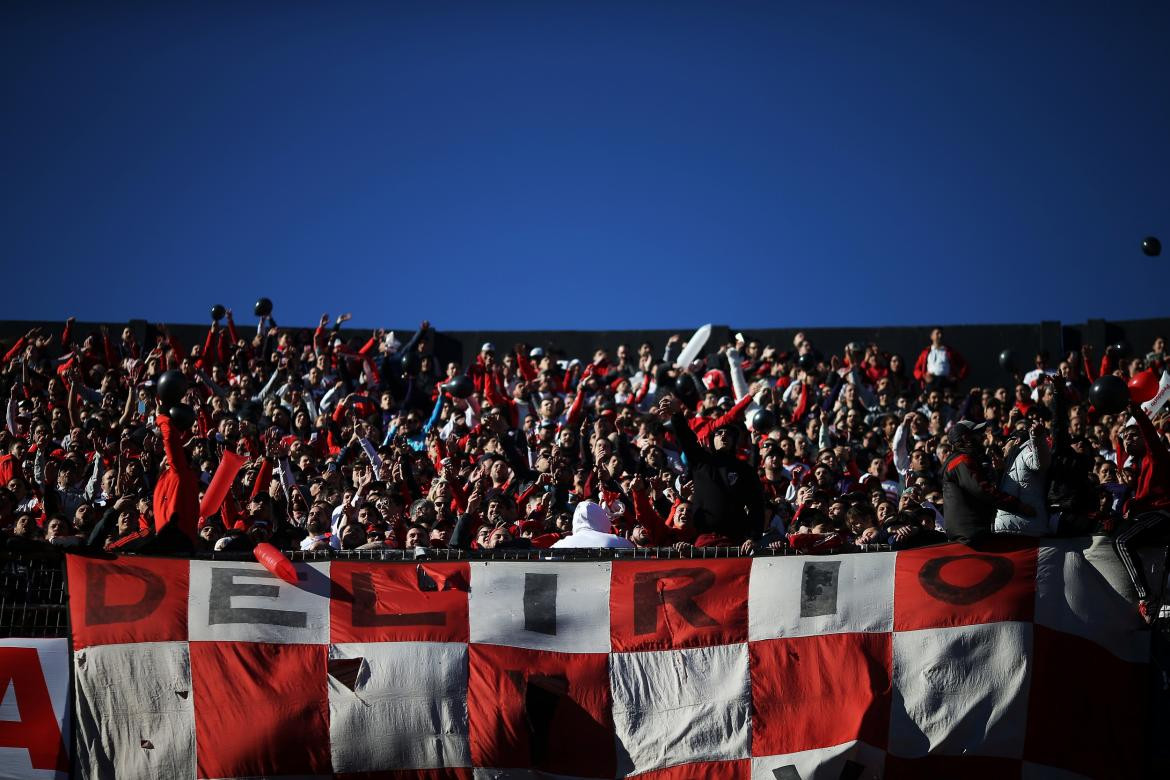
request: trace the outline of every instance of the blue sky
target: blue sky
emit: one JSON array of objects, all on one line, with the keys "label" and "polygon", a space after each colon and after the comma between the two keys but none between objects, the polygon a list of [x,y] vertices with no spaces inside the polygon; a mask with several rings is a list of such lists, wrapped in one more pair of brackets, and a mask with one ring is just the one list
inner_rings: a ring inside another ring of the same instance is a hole
[{"label": "blue sky", "polygon": [[8,318],[204,321],[213,302],[248,311],[258,294],[273,297],[281,323],[310,324],[323,312],[353,311],[355,326],[404,326],[429,317],[439,328],[679,328],[710,320],[745,327],[1111,319],[1166,315],[1165,262],[1140,254],[1142,236],[1170,234],[1170,3],[627,2],[61,4],[8,2],[0,12],[0,76],[5,106],[0,221]]}]

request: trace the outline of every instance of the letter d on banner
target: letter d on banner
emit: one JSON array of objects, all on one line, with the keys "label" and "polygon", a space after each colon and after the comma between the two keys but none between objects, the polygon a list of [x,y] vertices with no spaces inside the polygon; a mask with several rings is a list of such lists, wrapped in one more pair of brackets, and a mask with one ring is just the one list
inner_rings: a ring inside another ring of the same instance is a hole
[{"label": "letter d on banner", "polygon": [[69,555],[66,562],[70,594],[69,605],[75,650],[94,645],[137,642],[182,641],[187,637],[187,599],[189,564],[187,560],[143,557],[114,557],[108,558]]}]

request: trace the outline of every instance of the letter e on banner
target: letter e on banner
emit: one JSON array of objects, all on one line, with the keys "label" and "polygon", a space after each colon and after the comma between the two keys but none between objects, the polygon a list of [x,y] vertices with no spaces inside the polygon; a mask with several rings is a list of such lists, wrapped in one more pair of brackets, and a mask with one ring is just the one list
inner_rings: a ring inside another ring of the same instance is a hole
[{"label": "letter e on banner", "polygon": [[614,561],[610,598],[613,651],[661,650],[742,642],[747,640],[747,595],[751,559],[627,561]]},{"label": "letter e on banner", "polygon": [[69,554],[67,561],[70,596],[69,604],[75,650],[94,645],[166,641],[182,641],[187,639],[187,606],[189,562],[185,560],[142,557],[90,558]]},{"label": "letter e on banner", "polygon": [[67,704],[69,685],[68,644],[66,639],[27,639],[9,638],[0,643],[0,778],[65,778],[69,772]]}]

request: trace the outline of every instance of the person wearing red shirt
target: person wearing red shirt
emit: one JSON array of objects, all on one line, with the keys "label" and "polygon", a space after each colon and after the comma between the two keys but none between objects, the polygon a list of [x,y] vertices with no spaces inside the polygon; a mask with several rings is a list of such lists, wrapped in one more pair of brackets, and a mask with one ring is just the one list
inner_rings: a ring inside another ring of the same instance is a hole
[{"label": "person wearing red shirt", "polygon": [[966,359],[956,350],[943,344],[943,329],[935,326],[930,335],[931,344],[920,353],[914,367],[914,376],[925,388],[953,386],[966,377],[969,368]]},{"label": "person wearing red shirt", "polygon": [[1138,461],[1138,473],[1133,495],[1126,504],[1126,517],[1131,524],[1115,537],[1114,546],[1132,580],[1139,599],[1139,611],[1146,623],[1153,623],[1161,606],[1150,602],[1147,582],[1140,563],[1136,561],[1133,549],[1143,540],[1158,536],[1165,529],[1170,518],[1170,451],[1144,410],[1137,403],[1131,403],[1129,411],[1134,421],[1121,432],[1121,443],[1124,449],[1119,464],[1123,464],[1127,455]]}]

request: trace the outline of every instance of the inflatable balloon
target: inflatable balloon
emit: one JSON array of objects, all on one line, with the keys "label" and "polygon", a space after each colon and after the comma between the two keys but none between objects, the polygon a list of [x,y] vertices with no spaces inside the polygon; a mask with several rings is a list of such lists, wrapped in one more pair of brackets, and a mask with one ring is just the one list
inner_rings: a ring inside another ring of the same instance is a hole
[{"label": "inflatable balloon", "polygon": [[465,375],[461,374],[455,376],[447,382],[441,385],[441,389],[456,398],[465,399],[469,397],[474,391],[474,386],[470,378]]},{"label": "inflatable balloon", "polygon": [[185,403],[179,403],[170,407],[167,413],[168,417],[178,430],[183,431],[188,431],[193,427],[196,420],[196,414],[193,408],[189,405]]},{"label": "inflatable balloon", "polygon": [[416,375],[420,367],[420,359],[417,352],[411,351],[403,356],[401,362],[403,370],[406,374],[412,376]]},{"label": "inflatable balloon", "polygon": [[1003,349],[999,355],[998,361],[1001,368],[1008,373],[1015,373],[1016,369],[1014,354],[1011,349]]},{"label": "inflatable balloon", "polygon": [[1159,382],[1153,371],[1146,370],[1136,373],[1128,382],[1129,393],[1133,402],[1140,404],[1153,398],[1159,392]]},{"label": "inflatable balloon", "polygon": [[1160,255],[1162,249],[1160,240],[1156,237],[1152,236],[1147,236],[1142,243],[1142,250],[1144,254],[1151,257],[1155,257]]},{"label": "inflatable balloon", "polygon": [[692,403],[698,400],[699,392],[695,378],[688,372],[681,372],[675,380],[675,390],[678,397],[687,403]]},{"label": "inflatable balloon", "polygon": [[1112,344],[1106,348],[1106,353],[1116,359],[1123,359],[1128,357],[1129,349],[1128,344],[1122,341]]},{"label": "inflatable balloon", "polygon": [[217,322],[224,318],[226,314],[226,308],[221,304],[216,303],[211,307],[211,318]]},{"label": "inflatable balloon", "polygon": [[298,585],[297,573],[293,564],[281,551],[271,544],[266,542],[260,542],[254,549],[254,555],[257,561],[263,565],[269,572],[291,585]]},{"label": "inflatable balloon", "polygon": [[179,370],[170,370],[163,373],[159,378],[157,384],[157,396],[164,407],[168,408],[181,404],[188,388],[187,378]]},{"label": "inflatable balloon", "polygon": [[765,435],[775,429],[777,422],[775,414],[771,411],[764,408],[759,408],[754,414],[751,419],[751,424],[752,430],[761,435]]},{"label": "inflatable balloon", "polygon": [[676,368],[685,369],[697,358],[709,339],[712,332],[712,324],[704,324],[698,328],[692,336],[687,340],[686,345],[681,351],[675,362]]},{"label": "inflatable balloon", "polygon": [[257,301],[254,307],[254,312],[257,317],[267,317],[271,314],[273,307],[272,301],[265,297],[261,297]]},{"label": "inflatable balloon", "polygon": [[816,370],[818,362],[814,354],[810,353],[805,353],[798,358],[797,363],[799,367],[807,372]]},{"label": "inflatable balloon", "polygon": [[218,466],[205,492],[200,504],[200,518],[207,518],[218,512],[246,458],[231,449],[225,449]]},{"label": "inflatable balloon", "polygon": [[1124,410],[1130,402],[1130,394],[1126,382],[1118,376],[1110,374],[1101,377],[1093,384],[1089,391],[1089,399],[1097,411],[1103,414],[1116,414]]}]

